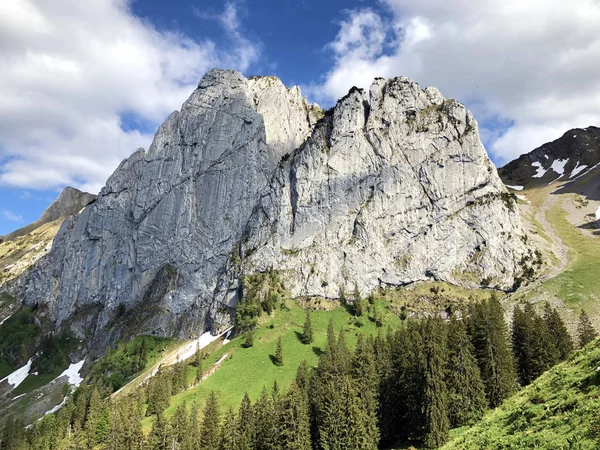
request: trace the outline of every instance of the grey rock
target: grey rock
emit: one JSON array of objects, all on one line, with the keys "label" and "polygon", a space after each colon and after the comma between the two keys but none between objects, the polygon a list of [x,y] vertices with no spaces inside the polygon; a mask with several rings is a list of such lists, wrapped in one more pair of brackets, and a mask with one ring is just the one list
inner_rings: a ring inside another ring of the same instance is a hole
[{"label": "grey rock", "polygon": [[27,303],[43,304],[55,326],[68,325],[81,337],[111,341],[125,334],[149,333],[187,336],[228,326],[239,295],[241,275],[274,269],[284,274],[290,294],[335,298],[356,284],[363,295],[380,286],[396,286],[430,278],[476,287],[485,281],[498,289],[509,289],[522,270],[518,261],[531,250],[523,243],[519,214],[482,147],[474,118],[459,102],[445,99],[435,88],[422,89],[409,78],[375,79],[368,101],[364,92],[354,88],[326,117],[318,106],[308,104],[297,88],[287,89],[276,77],[245,77],[234,71],[209,71],[189,99],[161,125],[147,153],[141,148],[119,166],[100,193],[96,202],[63,223],[50,254],[8,289]]}]

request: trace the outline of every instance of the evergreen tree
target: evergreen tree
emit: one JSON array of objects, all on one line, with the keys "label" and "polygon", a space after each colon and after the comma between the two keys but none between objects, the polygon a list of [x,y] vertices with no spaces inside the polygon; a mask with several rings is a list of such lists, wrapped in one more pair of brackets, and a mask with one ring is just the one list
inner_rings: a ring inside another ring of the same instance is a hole
[{"label": "evergreen tree", "polygon": [[502,307],[494,293],[489,300],[472,305],[470,309],[469,330],[485,388],[487,401],[491,407],[496,407],[514,391],[515,387],[516,376],[512,356],[509,348],[507,330]]},{"label": "evergreen tree", "polygon": [[184,391],[187,387],[187,365],[183,362],[179,362],[174,365],[171,371],[171,395],[173,396],[178,394]]},{"label": "evergreen tree", "polygon": [[201,437],[199,415],[199,410],[197,401],[194,401],[191,412],[190,421],[190,445],[189,449],[182,449],[185,450],[197,450],[201,448]]},{"label": "evergreen tree", "polygon": [[283,366],[284,362],[283,358],[282,341],[280,336],[277,342],[277,344],[276,351],[273,359],[273,363],[277,366]]},{"label": "evergreen tree", "polygon": [[364,301],[361,296],[358,287],[358,286],[355,282],[353,297],[354,295],[354,310],[355,316],[359,317],[364,315],[365,313],[366,306]]},{"label": "evergreen tree", "polygon": [[255,434],[256,434],[254,413],[250,399],[247,393],[245,393],[238,412],[237,427],[239,440],[235,450],[251,450],[254,448]]},{"label": "evergreen tree", "polygon": [[365,449],[376,449],[380,438],[380,433],[378,423],[378,404],[379,382],[374,356],[373,342],[365,340],[362,334],[359,334],[356,350],[352,362],[352,375],[356,383],[358,390],[358,396],[362,404],[362,408],[365,416],[364,426],[367,440],[363,443]]},{"label": "evergreen tree", "polygon": [[239,441],[237,424],[237,420],[232,408],[230,407],[225,415],[223,425],[221,431],[220,443],[220,447],[212,447],[213,450],[217,448],[221,450],[234,450],[238,449]]},{"label": "evergreen tree", "polygon": [[273,400],[271,396],[269,396],[265,387],[264,386],[261,395],[254,407],[255,427],[256,434],[255,441],[255,446],[256,450],[274,450],[278,448],[277,433],[277,418],[275,415],[275,410]]},{"label": "evergreen tree", "polygon": [[307,362],[303,360],[297,369],[295,381],[299,389],[307,395],[310,385],[310,374]]},{"label": "evergreen tree", "polygon": [[[278,446],[268,448],[279,448],[289,450],[311,450],[310,426],[309,411],[306,396],[294,381],[289,390],[282,398],[278,423]],[[263,447],[256,447],[258,449]]]},{"label": "evergreen tree", "polygon": [[313,341],[313,334],[310,315],[310,311],[311,310],[307,309],[305,315],[306,313],[305,321],[303,326],[303,330],[301,338],[302,343],[307,344],[307,345],[312,343]]},{"label": "evergreen tree", "polygon": [[254,332],[251,328],[244,333],[244,343],[241,345],[245,348],[251,348],[253,345]]},{"label": "evergreen tree", "polygon": [[573,350],[574,346],[573,341],[566,327],[557,310],[546,303],[544,318],[551,337],[554,341],[554,345],[557,351],[559,361],[565,361]]},{"label": "evergreen tree", "polygon": [[448,361],[446,373],[446,384],[448,391],[448,416],[451,427],[460,427],[475,422],[481,418],[486,407],[485,390],[474,353],[474,349],[467,333],[467,327],[465,321],[454,318],[450,323],[448,329]]},{"label": "evergreen tree", "polygon": [[192,435],[190,425],[190,420],[186,403],[184,402],[177,408],[171,422],[172,437],[173,441],[177,443],[177,449],[186,449],[191,447]]},{"label": "evergreen tree", "polygon": [[596,338],[598,334],[592,325],[590,320],[585,310],[582,310],[580,316],[577,330],[578,332],[579,344],[580,348],[585,346]]},{"label": "evergreen tree", "polygon": [[103,414],[103,407],[100,394],[96,386],[94,386],[91,391],[90,396],[84,429],[85,431],[87,442],[87,447],[91,449],[95,447],[104,437],[105,430],[101,431],[99,429],[100,422]]},{"label": "evergreen tree", "polygon": [[196,368],[195,380],[195,384],[199,384],[202,380],[203,374],[203,365],[204,353],[198,348],[196,352],[195,357],[194,364]]},{"label": "evergreen tree", "polygon": [[148,349],[146,341],[146,339],[142,337],[142,341],[140,347],[138,363],[138,370],[144,370],[148,362]]},{"label": "evergreen tree", "polygon": [[392,377],[393,371],[392,365],[390,341],[379,333],[374,342],[374,357],[378,380],[378,425],[381,435],[381,442],[383,445],[392,443],[395,426],[394,416],[390,413],[394,408],[394,399],[392,395],[392,388],[394,381]]},{"label": "evergreen tree", "polygon": [[531,346],[532,336],[532,323],[521,308],[518,305],[514,307],[513,313],[512,334],[512,347],[514,354],[516,365],[516,369],[520,384],[525,385],[529,384],[534,379],[531,370],[532,350]]},{"label": "evergreen tree", "polygon": [[159,412],[153,425],[148,439],[149,447],[153,450],[171,450],[173,447],[173,439],[169,422],[165,418],[163,412]]},{"label": "evergreen tree", "polygon": [[162,413],[169,407],[172,390],[172,378],[170,374],[159,368],[159,371],[155,377],[151,378],[148,384],[148,407],[146,411],[146,416]]},{"label": "evergreen tree", "polygon": [[445,327],[442,321],[436,318],[428,318],[425,325],[425,329],[423,334],[425,358],[424,389],[424,444],[430,448],[436,448],[442,446],[448,439],[450,426],[448,416],[448,410],[447,389],[445,380],[446,356],[446,344]]},{"label": "evergreen tree", "polygon": [[220,416],[218,400],[214,391],[210,393],[203,411],[203,417],[201,429],[201,450],[213,450],[219,448],[219,442],[220,432],[219,428],[220,420]]}]

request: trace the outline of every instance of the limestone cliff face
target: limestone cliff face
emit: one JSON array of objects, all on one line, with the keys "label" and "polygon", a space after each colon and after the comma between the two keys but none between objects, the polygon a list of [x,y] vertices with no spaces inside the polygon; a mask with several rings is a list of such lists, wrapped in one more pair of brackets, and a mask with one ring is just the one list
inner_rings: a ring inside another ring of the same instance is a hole
[{"label": "limestone cliff face", "polygon": [[[293,296],[339,297],[341,292],[352,293],[356,285],[363,296],[378,287],[397,286],[428,278],[473,286],[486,285],[508,290],[522,270],[521,258],[529,252],[522,239],[519,216],[513,196],[508,195],[480,142],[476,121],[464,106],[453,100],[445,100],[435,88],[422,89],[408,77],[388,80],[377,79],[371,87],[369,100],[362,90],[354,89],[338,103],[332,113],[318,124],[311,137],[279,166],[273,181],[252,217],[240,250],[241,263],[230,267],[230,274],[264,271],[270,268],[282,271]],[[236,285],[226,278],[222,290]]]},{"label": "limestone cliff face", "polygon": [[400,285],[427,278],[474,285],[484,284],[508,290],[522,270],[518,261],[529,251],[523,243],[518,212],[481,146],[475,121],[460,103],[444,99],[435,88],[422,89],[408,78],[376,79],[367,98],[363,90],[353,89],[325,118],[320,108],[308,104],[297,88],[287,89],[276,77],[245,78],[237,72],[213,70],[206,74],[191,97],[159,129],[148,151],[139,150],[119,166],[93,204],[63,224],[50,254],[8,289],[30,304],[43,304],[55,324],[68,324],[78,335],[92,337],[108,333],[117,338],[120,323],[135,324],[129,332],[150,332],[167,335],[188,335],[227,325],[238,296],[241,275],[274,268],[283,272],[292,295],[338,297],[342,289],[352,290],[355,284],[365,293],[379,286]]}]

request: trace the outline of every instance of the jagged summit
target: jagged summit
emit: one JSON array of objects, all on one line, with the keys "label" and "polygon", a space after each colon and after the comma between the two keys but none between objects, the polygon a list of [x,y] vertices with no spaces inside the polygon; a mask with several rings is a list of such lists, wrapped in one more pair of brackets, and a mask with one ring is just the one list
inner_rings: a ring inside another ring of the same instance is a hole
[{"label": "jagged summit", "polygon": [[480,143],[476,121],[463,105],[443,97],[436,88],[423,89],[409,78],[375,79],[368,95],[361,89],[352,89],[329,114],[306,101],[298,88],[287,88],[275,77],[244,77],[236,71],[210,70],[187,101],[161,125],[148,151],[136,151],[118,167],[93,203],[76,216],[65,221],[50,253],[7,289],[25,303],[43,305],[56,326],[69,326],[77,336],[101,342],[96,348],[127,334],[146,333],[187,336],[227,327],[239,296],[242,276],[272,269],[280,273],[292,296],[338,297],[356,286],[363,294],[379,287],[402,285],[429,278],[467,285],[510,289],[524,269],[520,263],[531,251],[524,243],[518,212]]},{"label": "jagged summit", "polygon": [[563,136],[556,140],[545,144],[514,160],[497,171],[505,184],[519,188],[524,188],[545,185],[556,181],[561,182],[571,181],[589,172],[600,164],[600,128],[590,126],[582,129],[578,128],[567,131]]},{"label": "jagged summit", "polygon": [[76,214],[88,204],[96,199],[96,195],[81,191],[72,187],[66,186],[57,199],[45,210],[40,219],[41,222],[50,222],[62,217],[67,217]]}]

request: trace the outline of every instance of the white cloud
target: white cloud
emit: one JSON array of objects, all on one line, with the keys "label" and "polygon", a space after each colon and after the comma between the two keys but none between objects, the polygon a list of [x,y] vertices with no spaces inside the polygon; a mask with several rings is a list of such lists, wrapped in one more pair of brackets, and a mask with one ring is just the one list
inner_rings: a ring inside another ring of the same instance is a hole
[{"label": "white cloud", "polygon": [[9,210],[2,210],[2,215],[8,220],[12,222],[16,222],[19,223],[23,222],[23,217],[20,215],[16,214]]},{"label": "white cloud", "polygon": [[[451,2],[440,0],[382,0],[391,17],[383,17],[369,9],[350,11],[336,38],[328,47],[334,51],[334,65],[321,84],[310,88],[319,101],[332,101],[344,94],[354,84],[367,88],[375,76],[410,76],[421,84],[437,86],[447,97],[454,97],[470,105],[478,119],[500,118],[512,120],[515,124],[503,135],[498,135],[497,130],[484,130],[484,135],[496,137],[489,149],[500,164],[547,141],[558,137],[570,128],[600,123],[600,79],[597,66],[600,56],[600,3],[595,0],[573,0],[569,2],[558,0],[484,0],[477,2],[462,0]],[[368,34],[355,24],[364,22],[368,16]],[[387,46],[373,45],[373,35],[376,42],[388,42]],[[360,52],[356,48],[368,50]]]},{"label": "white cloud", "polygon": [[227,4],[226,11],[231,20],[223,23],[230,38],[226,44],[218,46],[210,40],[195,41],[177,32],[159,31],[148,22],[132,15],[128,0],[88,0],[84,2],[69,0],[48,2],[40,0],[14,0],[0,3],[0,155],[0,185],[42,189],[59,187],[68,184],[94,192],[100,188],[119,162],[139,146],[148,147],[153,135],[133,130],[122,130],[121,118],[124,113],[154,127],[189,96],[204,73],[213,66],[231,67],[243,71],[259,57],[259,46],[242,36],[235,7]]}]

